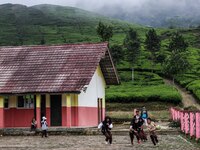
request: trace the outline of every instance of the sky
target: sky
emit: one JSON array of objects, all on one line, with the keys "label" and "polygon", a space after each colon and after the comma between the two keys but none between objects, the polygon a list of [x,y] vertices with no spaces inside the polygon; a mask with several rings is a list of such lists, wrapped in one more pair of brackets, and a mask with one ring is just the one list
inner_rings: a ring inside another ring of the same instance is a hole
[{"label": "sky", "polygon": [[[68,6],[72,6],[83,5],[84,7],[88,6],[89,8],[91,4],[91,6],[96,6],[100,7],[104,5],[105,4],[119,3],[118,4],[122,3],[122,0],[0,0],[0,4],[9,3],[19,4],[23,4],[29,6],[40,4],[52,4]],[[145,1],[149,1],[147,0],[123,0],[123,3],[127,3],[131,4],[129,3],[136,5],[141,4]]]},{"label": "sky", "polygon": [[[0,0],[0,4],[9,3],[19,4],[23,4],[29,6],[31,6],[41,4],[52,4],[66,6],[71,6],[81,8],[86,10],[93,11],[103,8],[112,8],[113,5],[120,7],[121,10],[129,10],[145,8],[156,9],[161,9],[165,10],[169,8],[178,9],[182,9],[183,11],[186,7],[190,9],[191,11],[193,8],[198,9],[196,8],[200,6],[200,0]],[[107,7],[107,6],[111,6],[112,7]]]}]

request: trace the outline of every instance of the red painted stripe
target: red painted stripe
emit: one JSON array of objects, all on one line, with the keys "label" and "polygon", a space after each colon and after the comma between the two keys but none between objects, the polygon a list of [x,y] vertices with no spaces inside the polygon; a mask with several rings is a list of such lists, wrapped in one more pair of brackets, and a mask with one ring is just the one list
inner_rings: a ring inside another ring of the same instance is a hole
[{"label": "red painted stripe", "polygon": [[66,122],[67,124],[67,117],[66,119],[67,113],[67,108],[66,107],[62,107],[62,126],[67,126]]},{"label": "red painted stripe", "polygon": [[[30,127],[32,118],[34,117],[34,109],[23,109],[9,108],[11,109],[7,109],[3,110],[5,111],[5,127]],[[40,124],[39,122],[38,124]]]},{"label": "red painted stripe", "polygon": [[4,120],[4,108],[0,108],[0,128],[4,128],[5,127]]},{"label": "red painted stripe", "polygon": [[78,107],[73,106],[75,107],[71,107],[71,126],[78,126],[78,121],[79,123],[78,118],[79,118],[78,115]]},{"label": "red painted stripe", "polygon": [[62,126],[71,127],[71,107],[62,107]]},{"label": "red painted stripe", "polygon": [[49,107],[46,107],[46,115],[48,126],[51,126],[51,122],[50,109]]},{"label": "red painted stripe", "polygon": [[41,120],[41,110],[38,106],[36,109],[36,115],[37,127],[40,128],[41,126],[41,122],[40,124]]}]

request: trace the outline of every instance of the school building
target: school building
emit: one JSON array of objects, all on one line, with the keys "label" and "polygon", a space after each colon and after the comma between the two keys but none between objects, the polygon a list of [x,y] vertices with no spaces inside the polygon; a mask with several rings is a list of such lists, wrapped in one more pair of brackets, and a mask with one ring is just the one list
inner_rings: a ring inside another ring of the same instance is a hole
[{"label": "school building", "polygon": [[50,126],[77,127],[95,126],[105,117],[105,89],[107,85],[115,85],[120,83],[108,48],[108,43],[97,43],[95,44],[72,44],[48,46],[30,46],[0,47],[0,128],[19,127],[30,127],[30,123],[33,117],[35,117],[38,123],[39,128],[42,115],[47,116],[47,121]]}]

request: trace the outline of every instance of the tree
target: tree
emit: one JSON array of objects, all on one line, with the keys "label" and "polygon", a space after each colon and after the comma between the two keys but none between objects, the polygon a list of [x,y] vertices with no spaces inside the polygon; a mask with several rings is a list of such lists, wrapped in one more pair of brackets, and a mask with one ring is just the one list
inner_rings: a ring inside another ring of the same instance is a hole
[{"label": "tree", "polygon": [[174,82],[174,78],[179,74],[185,73],[190,67],[190,65],[187,59],[188,51],[187,52],[188,45],[186,41],[185,43],[184,37],[183,39],[182,35],[177,32],[172,36],[172,37],[169,44],[169,48],[170,54],[166,59],[164,63],[163,68],[164,73],[165,73],[169,76],[173,78],[173,84]]},{"label": "tree", "polygon": [[124,40],[124,46],[127,50],[127,57],[130,62],[131,62],[132,68],[132,82],[134,79],[134,66],[137,62],[138,58],[140,54],[140,39],[138,37],[137,33],[134,29],[130,28]]},{"label": "tree", "polygon": [[123,49],[121,45],[113,45],[110,49],[114,64],[116,64],[120,63],[120,62],[123,58],[124,52],[123,54]]},{"label": "tree", "polygon": [[160,45],[161,41],[159,37],[154,29],[150,29],[146,35],[145,46],[147,51],[148,50],[151,54],[150,58],[152,62],[152,71],[153,71],[155,64],[157,61],[160,55],[159,53],[161,44]]},{"label": "tree", "polygon": [[111,37],[112,39],[113,33],[113,27],[109,25],[104,24],[101,22],[99,22],[99,23],[96,30],[98,35],[101,39],[101,41],[106,42],[104,41],[109,41],[110,39]]},{"label": "tree", "polygon": [[45,45],[46,42],[43,36],[40,42],[40,45]]}]

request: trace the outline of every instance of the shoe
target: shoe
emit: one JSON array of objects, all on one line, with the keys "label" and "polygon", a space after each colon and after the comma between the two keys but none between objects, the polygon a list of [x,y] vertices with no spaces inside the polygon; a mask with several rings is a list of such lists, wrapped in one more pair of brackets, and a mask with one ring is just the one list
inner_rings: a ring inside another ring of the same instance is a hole
[{"label": "shoe", "polygon": [[138,144],[141,144],[141,141],[139,139]]},{"label": "shoe", "polygon": [[107,140],[106,142],[105,140],[105,144],[108,144]]}]

